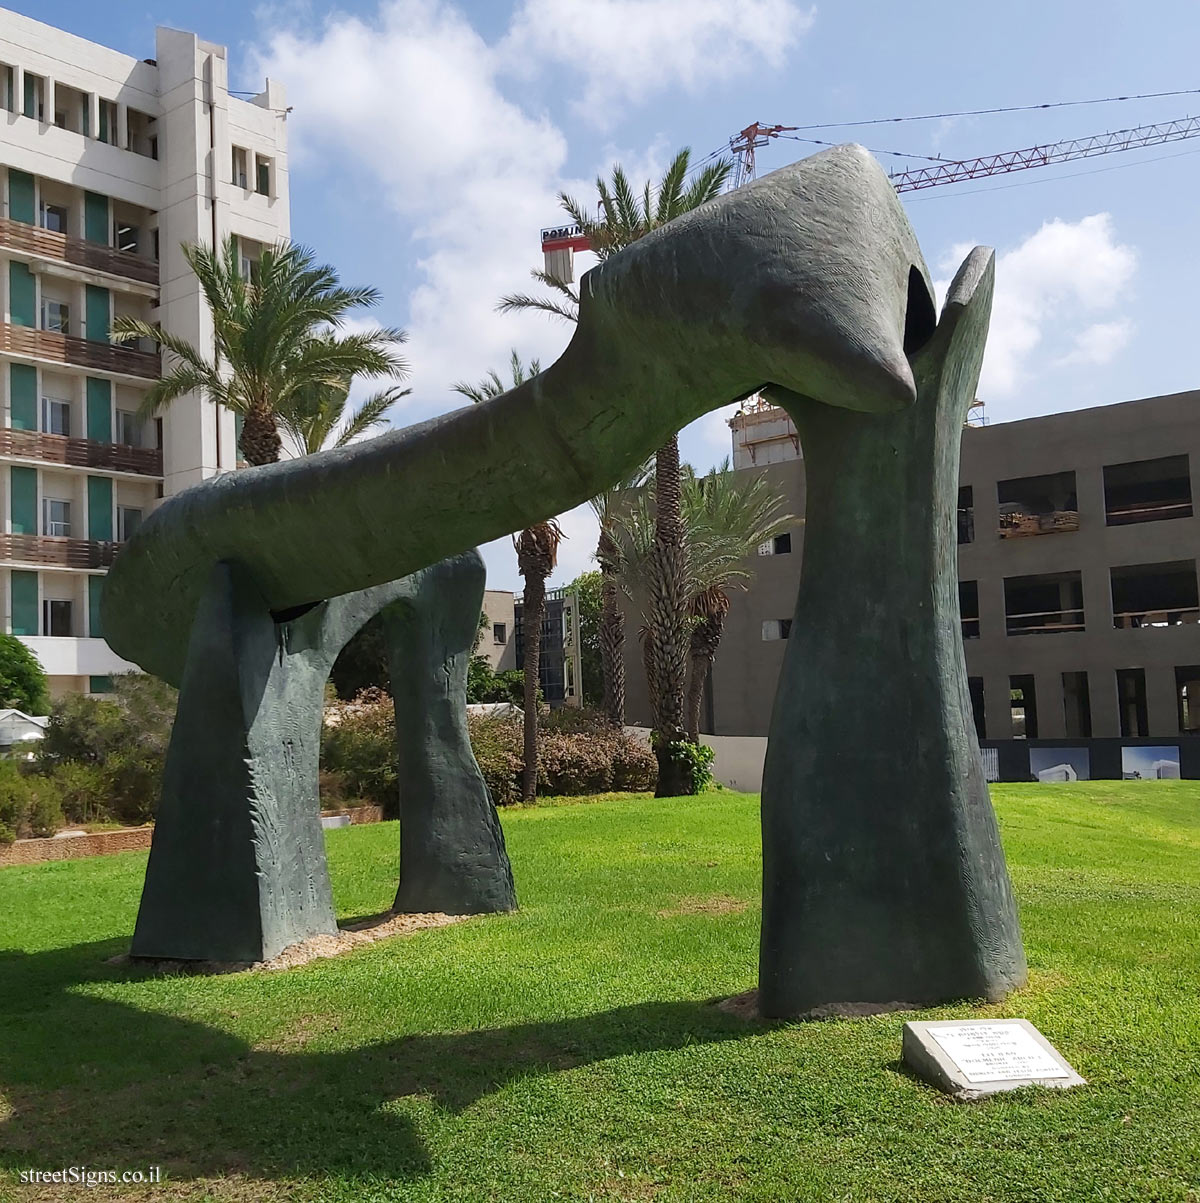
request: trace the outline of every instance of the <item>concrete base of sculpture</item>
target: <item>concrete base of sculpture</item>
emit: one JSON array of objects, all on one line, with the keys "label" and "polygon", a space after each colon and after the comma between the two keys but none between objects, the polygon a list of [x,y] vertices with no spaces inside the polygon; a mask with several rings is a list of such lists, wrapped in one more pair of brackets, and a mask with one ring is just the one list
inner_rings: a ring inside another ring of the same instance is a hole
[{"label": "concrete base of sculpture", "polygon": [[[217,564],[192,629],[147,875],[131,950],[135,957],[217,961],[269,960],[291,944],[336,931],[320,818],[317,782],[325,682],[340,649],[371,616],[383,610],[393,658],[393,681],[404,723],[399,729],[404,847],[399,904],[416,911],[460,913],[511,909],[515,904],[511,873],[499,825],[466,737],[464,684],[485,582],[479,554],[468,553],[398,581],[326,601],[287,621],[275,622],[247,569],[235,564]],[[428,858],[429,870],[409,862]]]},{"label": "concrete base of sculpture", "polygon": [[991,252],[979,248],[968,258],[953,283],[941,321],[910,354],[918,390],[916,405],[897,414],[861,415],[787,393],[775,394],[797,423],[807,466],[806,528],[801,586],[771,723],[762,790],[764,884],[759,1006],[766,1017],[802,1017],[838,1007],[928,1004],[963,997],[997,998],[1025,982],[1026,970],[1014,900],[979,758],[963,658],[957,591],[955,522],[961,430],[978,377],[990,311],[993,272]]}]

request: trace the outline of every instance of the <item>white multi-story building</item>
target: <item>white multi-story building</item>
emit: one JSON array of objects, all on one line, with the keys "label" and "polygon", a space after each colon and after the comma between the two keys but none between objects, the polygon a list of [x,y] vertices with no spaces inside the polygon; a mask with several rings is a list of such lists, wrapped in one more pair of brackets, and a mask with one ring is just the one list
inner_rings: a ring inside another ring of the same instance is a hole
[{"label": "white multi-story building", "polygon": [[120,545],[162,498],[238,464],[235,416],[197,395],[176,401],[161,416],[144,421],[137,414],[148,383],[161,371],[154,347],[110,343],[111,322],[119,315],[140,315],[201,347],[211,346],[211,324],[203,296],[179,248],[183,242],[215,243],[235,234],[248,275],[262,248],[289,234],[285,99],[277,83],[247,101],[229,95],[225,48],[180,31],[158,28],[155,59],[138,60],[0,8],[0,519],[0,613],[5,627],[32,647],[49,675],[52,693],[105,690],[110,674],[130,669],[103,642],[98,609],[105,573]]}]

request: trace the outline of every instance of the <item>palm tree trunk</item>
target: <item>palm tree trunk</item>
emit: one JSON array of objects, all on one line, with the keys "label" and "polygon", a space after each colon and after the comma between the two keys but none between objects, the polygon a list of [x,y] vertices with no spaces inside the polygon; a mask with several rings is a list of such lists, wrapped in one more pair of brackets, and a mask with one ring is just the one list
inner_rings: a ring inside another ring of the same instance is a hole
[{"label": "palm tree trunk", "polygon": [[694,743],[699,743],[699,729],[705,688],[723,632],[724,614],[718,614],[701,620],[693,629],[690,640],[691,673],[686,706],[688,737]]},{"label": "palm tree trunk", "polygon": [[641,642],[643,663],[647,684],[647,692],[651,714],[651,728],[657,731],[658,723],[660,691],[658,681],[658,664],[654,649],[655,643],[653,632],[647,627],[642,632]]},{"label": "palm tree trunk", "polygon": [[615,571],[610,567],[606,567],[602,551],[607,532],[601,532],[601,547],[596,554],[601,563],[601,593],[600,646],[603,683],[603,710],[610,723],[621,728],[625,721],[624,635],[624,615],[620,606],[620,593]]},{"label": "palm tree trunk", "polygon": [[650,602],[649,626],[653,635],[652,653],[655,658],[658,701],[655,728],[655,741],[659,772],[656,796],[678,796],[694,792],[686,761],[671,755],[669,745],[684,740],[684,696],[688,645],[686,616],[684,543],[681,513],[679,439],[673,436],[656,454],[656,498],[655,543],[648,570]]},{"label": "palm tree trunk", "polygon": [[524,801],[533,801],[536,797],[538,770],[538,696],[540,661],[540,639],[545,610],[545,575],[527,571],[523,594],[523,653],[524,697],[524,762],[522,796]]},{"label": "palm tree trunk", "polygon": [[279,462],[281,450],[281,440],[274,415],[266,403],[256,402],[245,412],[240,442],[240,447],[246,462],[252,465],[258,465]]}]

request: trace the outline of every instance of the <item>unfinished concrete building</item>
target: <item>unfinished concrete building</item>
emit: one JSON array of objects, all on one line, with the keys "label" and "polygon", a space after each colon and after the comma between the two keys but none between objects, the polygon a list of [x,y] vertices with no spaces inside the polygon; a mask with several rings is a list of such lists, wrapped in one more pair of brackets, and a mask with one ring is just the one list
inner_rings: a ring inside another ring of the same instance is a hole
[{"label": "unfinished concrete building", "polygon": [[[1196,566],[1200,526],[1193,510],[1192,478],[1200,467],[1200,392],[1188,392],[964,430],[957,524],[962,629],[975,721],[991,774],[1005,780],[1030,780],[1030,747],[1087,747],[1092,778],[1121,778],[1121,747],[1167,743],[1179,748],[1179,773],[1200,778],[1200,602]],[[765,736],[786,640],[790,632],[801,565],[804,527],[757,549],[749,591],[735,593],[704,704],[703,727],[715,735]],[[786,494],[791,512],[805,513],[805,465],[796,432],[784,412],[755,402],[731,420],[735,468],[767,474]],[[635,628],[627,640],[628,721],[645,723],[649,709]]]}]

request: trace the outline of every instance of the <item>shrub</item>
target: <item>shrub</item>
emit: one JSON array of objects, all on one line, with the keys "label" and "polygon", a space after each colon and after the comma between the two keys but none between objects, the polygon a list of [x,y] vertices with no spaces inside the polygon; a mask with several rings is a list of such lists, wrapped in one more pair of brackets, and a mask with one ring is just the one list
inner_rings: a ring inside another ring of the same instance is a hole
[{"label": "shrub", "polygon": [[476,760],[495,805],[506,805],[520,801],[524,759],[522,720],[511,716],[491,717],[468,715],[468,730]]},{"label": "shrub", "polygon": [[60,803],[60,793],[55,783],[44,777],[24,773],[14,761],[0,761],[0,844],[10,844],[15,838],[52,836],[63,824],[63,814]]},{"label": "shrub", "polygon": [[689,740],[678,740],[667,745],[667,751],[671,759],[684,762],[691,779],[691,794],[699,794],[713,783],[712,764],[715,758],[715,751],[707,745],[693,743]]},{"label": "shrub", "polygon": [[[611,726],[603,717],[592,712],[561,708],[548,715],[540,734],[538,787],[544,793],[569,796],[614,790],[637,791],[652,789],[656,779],[656,762],[649,748],[624,732]],[[468,724],[475,756],[497,806],[519,801],[521,778],[524,764],[522,723],[517,717],[471,717]]]},{"label": "shrub", "polygon": [[0,846],[11,844],[21,832],[25,823],[27,792],[22,776],[15,762],[0,758]]},{"label": "shrub", "polygon": [[63,826],[63,812],[61,807],[59,790],[51,778],[34,775],[24,777],[24,784],[27,791],[26,812],[25,822],[32,837],[50,837]]},{"label": "shrub", "polygon": [[349,795],[382,807],[386,817],[395,818],[398,812],[397,775],[394,721],[394,709],[390,696],[379,688],[363,690],[352,702],[337,703],[326,710],[322,734],[322,767],[338,776]]},{"label": "shrub", "polygon": [[110,818],[126,824],[140,824],[152,819],[161,788],[166,755],[173,724],[177,694],[172,687],[149,675],[130,673],[113,678],[113,694],[103,698],[71,693],[53,703],[45,737],[37,749],[36,772],[56,783],[71,820],[87,822]]},{"label": "shrub", "polygon": [[53,767],[50,774],[59,792],[61,807],[67,822],[83,824],[100,821],[108,817],[108,776],[100,765],[77,761],[66,761]]},{"label": "shrub", "polygon": [[29,715],[43,715],[47,712],[48,703],[46,675],[36,657],[18,637],[8,634],[0,634],[0,706],[17,709]]}]

